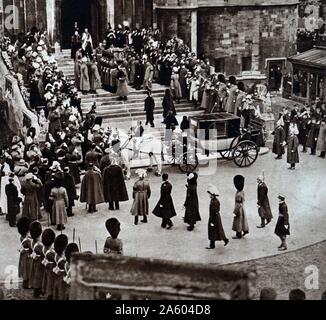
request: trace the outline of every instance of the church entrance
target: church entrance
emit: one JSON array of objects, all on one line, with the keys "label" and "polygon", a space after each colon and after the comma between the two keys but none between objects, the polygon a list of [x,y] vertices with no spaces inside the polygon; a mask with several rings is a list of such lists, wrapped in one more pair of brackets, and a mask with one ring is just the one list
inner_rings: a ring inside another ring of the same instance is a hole
[{"label": "church entrance", "polygon": [[87,27],[92,36],[94,46],[96,46],[103,40],[107,25],[107,15],[106,0],[62,0],[61,9],[61,45],[63,49],[71,48],[71,38],[75,30],[75,25],[77,25],[81,35]]}]

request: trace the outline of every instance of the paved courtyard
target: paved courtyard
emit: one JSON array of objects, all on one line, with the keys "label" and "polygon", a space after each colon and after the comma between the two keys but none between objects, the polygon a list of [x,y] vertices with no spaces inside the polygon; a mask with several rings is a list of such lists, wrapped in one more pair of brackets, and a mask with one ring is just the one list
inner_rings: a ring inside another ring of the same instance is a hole
[{"label": "paved courtyard", "polygon": [[[197,224],[194,232],[188,232],[182,218],[184,214],[183,207],[186,191],[186,176],[180,173],[177,168],[165,167],[165,171],[170,173],[170,180],[174,186],[173,197],[178,215],[174,220],[175,227],[170,231],[160,228],[160,220],[154,216],[150,215],[148,224],[133,226],[133,218],[129,212],[132,204],[132,200],[122,204],[120,211],[110,212],[106,204],[98,206],[99,212],[92,215],[86,214],[85,205],[78,203],[74,210],[75,216],[69,219],[65,232],[72,241],[73,229],[76,228],[76,238],[80,237],[81,241],[82,251],[91,251],[95,253],[95,241],[98,241],[98,251],[101,252],[107,233],[104,225],[106,220],[111,217],[117,217],[121,222],[121,232],[120,237],[123,241],[125,255],[201,263],[207,263],[220,265],[280,254],[277,250],[279,239],[273,234],[278,212],[278,192],[286,193],[290,216],[291,232],[288,243],[289,250],[294,250],[317,242],[325,239],[326,214],[324,209],[326,186],[324,182],[325,170],[325,160],[305,154],[300,154],[300,163],[295,171],[288,170],[287,160],[275,161],[272,152],[259,157],[257,161],[252,167],[243,169],[237,168],[232,162],[222,161],[212,161],[209,167],[200,167],[198,192],[199,196],[202,221]],[[246,199],[245,205],[250,227],[250,233],[244,240],[231,240],[228,246],[224,247],[221,242],[214,251],[204,249],[208,245],[207,232],[209,198],[205,187],[210,183],[217,185],[221,193],[221,214],[226,233],[229,238],[233,237],[232,227],[234,199],[235,190],[233,184],[233,177],[237,174],[243,174],[246,178],[246,185],[245,189]],[[17,250],[19,246],[19,236],[16,229],[9,228],[4,217],[0,217],[0,242],[2,242],[0,264],[0,279],[4,279],[6,275],[5,268],[9,265],[17,266],[19,254]],[[275,219],[266,229],[256,229],[259,222],[256,203],[256,178],[264,169],[272,208]],[[152,189],[152,195],[149,208],[153,209],[159,198],[161,179],[151,175],[149,177]],[[130,198],[133,184],[137,178],[133,175],[132,180],[127,182],[127,186]],[[47,227],[46,215],[44,215],[43,227]]]}]

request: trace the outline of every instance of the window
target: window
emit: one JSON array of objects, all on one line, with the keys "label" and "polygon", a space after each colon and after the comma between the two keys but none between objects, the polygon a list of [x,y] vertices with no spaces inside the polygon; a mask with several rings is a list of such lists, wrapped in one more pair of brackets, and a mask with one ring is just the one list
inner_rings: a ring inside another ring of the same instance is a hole
[{"label": "window", "polygon": [[219,59],[215,59],[215,72],[218,73],[224,73],[225,63],[225,59],[223,58],[217,58]]},{"label": "window", "polygon": [[252,57],[242,57],[242,71],[251,71],[252,63]]}]

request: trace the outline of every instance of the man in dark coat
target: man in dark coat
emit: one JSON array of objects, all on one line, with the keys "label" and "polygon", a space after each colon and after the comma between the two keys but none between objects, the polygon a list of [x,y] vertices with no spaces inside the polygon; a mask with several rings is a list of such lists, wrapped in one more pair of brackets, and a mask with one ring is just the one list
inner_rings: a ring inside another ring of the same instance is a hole
[{"label": "man in dark coat", "polygon": [[279,251],[283,251],[287,250],[286,237],[288,235],[290,235],[290,228],[289,221],[288,208],[285,202],[285,197],[284,195],[280,195],[278,196],[279,202],[279,217],[276,226],[275,230],[275,234],[281,239],[281,245],[278,247]]},{"label": "man in dark coat", "polygon": [[287,163],[291,165],[289,169],[294,170],[295,170],[295,166],[298,162],[299,164],[299,155],[298,150],[299,142],[298,138],[293,130],[290,130],[288,142],[287,155]]},{"label": "man in dark coat", "polygon": [[187,182],[188,182],[186,187],[187,191],[186,200],[184,204],[185,210],[185,215],[184,222],[189,225],[187,229],[189,231],[193,231],[196,223],[197,221],[201,221],[201,219],[199,211],[199,203],[197,191],[197,181],[198,175],[195,173],[190,173],[188,176]]},{"label": "man in dark coat", "polygon": [[225,245],[226,246],[229,242],[225,234],[220,214],[220,201],[218,200],[219,192],[215,186],[211,185],[210,185],[207,192],[208,192],[211,198],[209,213],[208,230],[208,237],[210,241],[210,246],[206,248],[209,249],[215,249],[215,242],[218,241],[224,241]]},{"label": "man in dark coat", "polygon": [[161,194],[160,199],[153,212],[154,215],[160,218],[162,218],[162,222],[161,227],[164,228],[171,229],[173,226],[171,219],[172,218],[176,216],[176,212],[174,206],[173,200],[171,195],[172,191],[172,186],[170,182],[168,180],[169,176],[166,173],[162,175],[163,183],[161,187]]},{"label": "man in dark coat", "polygon": [[16,186],[14,184],[14,179],[15,178],[11,177],[9,178],[9,182],[10,183],[5,186],[5,191],[7,198],[7,207],[8,207],[7,211],[7,215],[10,227],[15,227],[16,225],[16,216],[19,214],[20,210],[20,203],[22,200],[18,195],[18,191]]},{"label": "man in dark coat", "polygon": [[81,188],[80,203],[88,203],[88,212],[91,213],[97,212],[96,205],[104,202],[103,188],[102,179],[101,173],[95,170],[93,163],[89,163],[89,169],[86,173],[82,181]]},{"label": "man in dark coat", "polygon": [[55,173],[52,173],[50,178],[49,180],[45,182],[44,191],[44,207],[45,211],[49,214],[49,224],[53,225],[54,226],[56,225],[56,221],[52,221],[52,209],[53,201],[50,197],[52,189],[55,187]]},{"label": "man in dark coat", "polygon": [[125,183],[123,171],[121,167],[118,164],[116,159],[112,159],[112,162],[110,166],[104,169],[103,180],[103,190],[105,202],[109,203],[109,210],[114,210],[114,208],[119,211],[120,207],[119,202],[124,202],[129,200],[127,189]]},{"label": "man in dark coat", "polygon": [[145,100],[145,106],[144,110],[146,113],[146,124],[147,126],[149,122],[152,128],[154,128],[155,127],[154,122],[154,116],[155,102],[151,95],[151,91],[148,91],[147,94],[148,95],[146,99]]},{"label": "man in dark coat", "polygon": [[257,195],[258,199],[257,204],[258,208],[258,212],[261,219],[261,225],[256,228],[265,228],[266,225],[270,223],[273,217],[270,206],[268,195],[268,188],[264,181],[264,177],[260,175],[257,179],[258,186],[257,191]]},{"label": "man in dark coat", "polygon": [[70,173],[70,171],[69,167],[65,167],[64,170],[63,181],[62,186],[66,189],[68,197],[69,203],[69,205],[67,209],[67,213],[68,217],[71,217],[75,215],[72,213],[72,209],[75,205],[75,203],[74,201],[78,199],[75,182],[73,177]]},{"label": "man in dark coat", "polygon": [[282,120],[280,119],[277,123],[277,125],[273,133],[274,134],[273,149],[273,153],[277,155],[276,159],[278,160],[283,158],[282,157],[285,152],[284,148],[285,138],[285,132],[282,126]]}]

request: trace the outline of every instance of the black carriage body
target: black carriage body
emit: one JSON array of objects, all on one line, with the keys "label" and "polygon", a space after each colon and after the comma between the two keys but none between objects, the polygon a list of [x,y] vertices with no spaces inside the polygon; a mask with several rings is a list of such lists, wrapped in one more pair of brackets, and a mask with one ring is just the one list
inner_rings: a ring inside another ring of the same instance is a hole
[{"label": "black carriage body", "polygon": [[[208,140],[213,138],[215,139],[236,138],[240,136],[240,118],[232,114],[223,112],[221,113],[207,114],[190,117],[190,128],[195,137],[195,138]],[[210,130],[214,130],[212,138],[212,131],[210,134]]]}]

